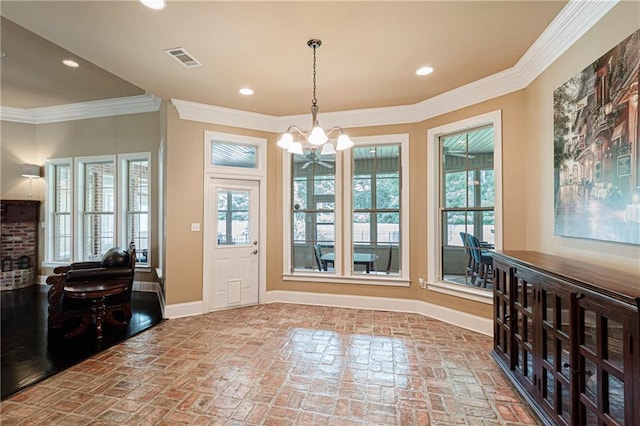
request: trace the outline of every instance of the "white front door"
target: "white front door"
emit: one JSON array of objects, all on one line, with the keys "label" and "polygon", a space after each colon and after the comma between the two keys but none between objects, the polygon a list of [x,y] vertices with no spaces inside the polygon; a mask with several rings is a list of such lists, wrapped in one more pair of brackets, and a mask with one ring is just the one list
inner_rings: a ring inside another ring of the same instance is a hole
[{"label": "white front door", "polygon": [[208,223],[214,226],[209,226],[205,238],[210,239],[212,249],[212,259],[205,259],[205,264],[208,269],[206,276],[213,280],[207,286],[210,292],[209,303],[209,311],[239,306],[257,304],[259,300],[259,220],[260,194],[258,181],[227,179],[209,179],[208,200],[216,204],[209,209],[213,216]]}]

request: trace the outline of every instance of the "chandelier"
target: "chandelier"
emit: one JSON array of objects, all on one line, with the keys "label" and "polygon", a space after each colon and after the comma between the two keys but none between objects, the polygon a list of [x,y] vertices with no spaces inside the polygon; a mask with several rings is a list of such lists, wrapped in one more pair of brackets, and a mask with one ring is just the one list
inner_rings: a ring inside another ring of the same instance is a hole
[{"label": "chandelier", "polygon": [[[350,138],[346,135],[341,127],[335,126],[327,131],[323,130],[319,125],[317,117],[319,109],[316,96],[316,51],[322,44],[321,40],[317,39],[309,39],[307,45],[313,49],[313,95],[312,104],[310,108],[312,116],[312,124],[310,132],[299,129],[296,125],[291,125],[278,141],[276,145],[292,154],[303,155],[303,142],[308,145],[308,149],[315,153],[319,150],[321,155],[329,155],[334,154],[338,151],[350,148],[354,145]],[[331,135],[338,135],[335,147],[330,139]]]}]

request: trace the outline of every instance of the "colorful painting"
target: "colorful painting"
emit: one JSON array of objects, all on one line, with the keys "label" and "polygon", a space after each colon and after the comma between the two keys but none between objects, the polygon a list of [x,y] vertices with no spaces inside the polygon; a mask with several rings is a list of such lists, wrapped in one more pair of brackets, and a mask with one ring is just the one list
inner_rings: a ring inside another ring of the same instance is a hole
[{"label": "colorful painting", "polygon": [[554,91],[554,107],[555,235],[593,239],[640,245],[640,135],[638,106],[640,73],[640,30],[638,30],[582,71]]}]

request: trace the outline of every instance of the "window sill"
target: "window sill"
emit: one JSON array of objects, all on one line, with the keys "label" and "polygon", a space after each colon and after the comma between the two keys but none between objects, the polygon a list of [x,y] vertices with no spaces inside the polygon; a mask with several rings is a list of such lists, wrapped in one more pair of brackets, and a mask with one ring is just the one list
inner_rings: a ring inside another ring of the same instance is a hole
[{"label": "window sill", "polygon": [[282,276],[284,281],[315,282],[343,284],[376,285],[377,286],[410,287],[410,280],[399,277],[392,277],[372,276],[368,277],[360,276],[338,276],[333,274],[319,273],[296,273],[294,274],[283,274]]},{"label": "window sill", "polygon": [[493,292],[488,290],[483,290],[479,288],[469,287],[464,285],[449,283],[440,281],[438,282],[430,282],[426,285],[428,290],[445,294],[465,299],[487,304],[492,305],[493,303]]}]

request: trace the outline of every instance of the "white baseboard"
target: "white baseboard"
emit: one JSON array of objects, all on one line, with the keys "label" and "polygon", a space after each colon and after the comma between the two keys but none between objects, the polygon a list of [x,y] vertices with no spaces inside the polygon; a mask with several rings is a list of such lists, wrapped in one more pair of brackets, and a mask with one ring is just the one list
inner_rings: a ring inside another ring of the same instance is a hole
[{"label": "white baseboard", "polygon": [[203,306],[203,302],[201,299],[200,301],[181,303],[177,304],[173,304],[165,306],[164,313],[164,318],[172,319],[189,316],[200,315],[204,313]]},{"label": "white baseboard", "polygon": [[46,280],[48,276],[41,275],[37,275],[35,281],[36,284],[43,285],[47,285],[46,282]]},{"label": "white baseboard", "polygon": [[294,303],[312,305],[375,310],[381,310],[397,312],[416,313],[489,336],[493,335],[493,320],[417,300],[346,295],[285,291],[277,290],[268,292],[263,303]]},{"label": "white baseboard", "polygon": [[[462,312],[449,308],[418,300],[331,294],[275,290],[267,292],[264,299],[259,303],[288,303],[347,308],[390,311],[395,312],[416,313],[484,335],[493,336],[493,320]],[[196,301],[178,304],[166,305],[163,316],[170,319],[204,314],[203,301]]]}]

